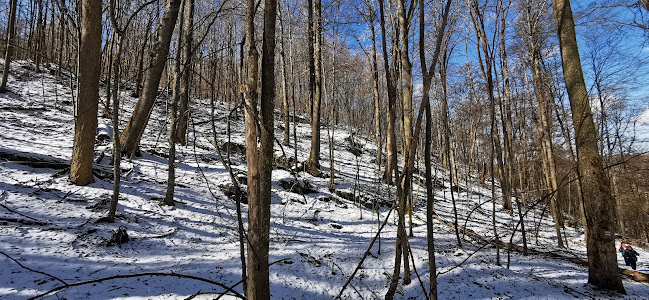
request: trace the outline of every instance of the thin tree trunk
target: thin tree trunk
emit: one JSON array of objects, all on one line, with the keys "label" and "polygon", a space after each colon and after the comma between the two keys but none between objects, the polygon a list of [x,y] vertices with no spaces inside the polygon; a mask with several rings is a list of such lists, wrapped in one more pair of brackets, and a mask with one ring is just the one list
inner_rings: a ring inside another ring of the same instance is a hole
[{"label": "thin tree trunk", "polygon": [[259,55],[256,48],[254,19],[255,15],[255,0],[248,0],[245,27],[245,34],[247,69],[246,87],[244,92],[245,104],[245,130],[246,160],[248,168],[247,176],[249,212],[248,251],[248,289],[245,295],[251,299],[264,297],[268,298],[269,292],[266,283],[268,279],[267,268],[264,263],[268,261],[263,259],[263,244],[261,240],[265,236],[263,232],[259,232],[263,223],[259,215],[261,211],[260,202],[261,197],[259,189],[260,185],[259,158],[257,144],[258,133],[257,129],[258,105],[257,100],[258,80],[259,72],[258,67]]},{"label": "thin tree trunk", "polygon": [[[182,66],[181,52],[183,52],[183,32],[179,29],[178,31],[176,45],[176,58],[174,62],[174,68],[173,89],[170,103],[169,104],[169,135],[168,139],[169,145],[168,161],[167,188],[163,204],[169,206],[174,206],[175,180],[176,141],[177,139],[178,113],[178,107],[181,90],[181,81],[182,73],[186,70]],[[180,14],[180,24],[184,23],[185,0],[183,3]]]},{"label": "thin tree trunk", "polygon": [[311,120],[311,149],[309,159],[306,166],[306,169],[311,175],[316,176],[320,174],[319,167],[320,169],[320,119],[321,109],[322,87],[322,31],[321,0],[315,0],[314,3],[315,18],[314,29],[315,44],[313,53],[314,59],[314,68],[315,72],[314,77],[315,80],[313,88],[314,89]]},{"label": "thin tree trunk", "polygon": [[[490,161],[491,183],[492,209],[492,219],[494,236],[496,240],[496,264],[500,266],[500,256],[499,241],[495,217],[495,190],[494,177],[496,176],[494,168],[494,156],[497,156],[499,168],[502,172],[502,152],[500,148],[500,138],[498,134],[495,113],[495,104],[494,87],[492,69],[492,58],[493,53],[490,52],[487,37],[485,32],[483,15],[478,6],[477,1],[472,0],[470,4],[470,10],[472,22],[478,39],[477,47],[478,56],[483,77],[486,82],[487,94],[489,103],[490,125],[490,132],[491,156]],[[503,191],[507,190],[501,176],[501,187]],[[484,64],[483,61],[483,54],[484,56]]]},{"label": "thin tree trunk", "polygon": [[7,29],[7,34],[5,56],[3,68],[3,73],[2,78],[0,82],[0,93],[4,93],[8,90],[6,89],[11,60],[13,55],[13,51],[15,40],[15,25],[17,6],[17,0],[10,0],[10,8],[8,24]]},{"label": "thin tree trunk", "polygon": [[550,127],[550,119],[548,107],[548,102],[550,98],[541,69],[542,59],[540,47],[539,34],[537,24],[539,21],[531,15],[532,13],[529,8],[526,15],[528,26],[530,41],[528,45],[531,58],[531,66],[535,94],[538,105],[538,115],[537,130],[541,153],[541,158],[544,168],[544,173],[547,188],[555,194],[550,197],[550,210],[555,223],[555,229],[557,237],[557,246],[563,248],[564,246],[561,236],[562,220],[558,204],[558,185],[556,177],[556,167],[554,161],[552,138]]},{"label": "thin tree trunk", "polygon": [[36,22],[37,23],[36,28],[36,34],[35,47],[34,56],[35,72],[40,73],[40,66],[42,58],[42,53],[41,53],[43,45],[44,34],[43,11],[43,0],[37,0],[36,4],[38,7],[38,14]]},{"label": "thin tree trunk", "polygon": [[370,5],[370,14],[370,24],[372,43],[372,68],[373,90],[374,102],[375,124],[375,135],[377,146],[377,152],[376,161],[380,173],[380,169],[382,161],[382,144],[381,127],[380,104],[379,81],[377,57],[376,48],[376,37],[374,23],[374,11],[371,10],[371,3]]},{"label": "thin tree trunk", "polygon": [[[331,134],[329,142],[330,171],[329,178],[329,182],[328,187],[329,191],[334,191],[335,178],[334,174],[335,168],[335,159],[334,155],[335,147],[335,126],[336,124],[335,119],[336,99],[334,93],[332,93],[330,104],[330,124]],[[332,63],[332,86],[336,88],[336,81],[335,83],[336,75],[336,54],[337,52],[335,39],[333,44]],[[326,90],[323,83],[323,89],[326,96]],[[361,220],[362,218],[362,209],[361,211]]]},{"label": "thin tree trunk", "polygon": [[148,44],[150,31],[153,23],[154,17],[150,16],[146,26],[144,36],[144,40],[141,47],[138,51],[138,64],[136,74],[135,85],[135,89],[131,96],[132,97],[139,97],[141,92],[142,84],[142,78],[144,71],[144,54]]},{"label": "thin tree trunk", "polygon": [[392,64],[390,64],[387,50],[385,16],[385,10],[383,1],[378,1],[380,10],[380,21],[382,41],[382,48],[386,81],[387,86],[388,104],[388,125],[386,137],[387,141],[386,151],[387,153],[387,164],[385,173],[386,181],[389,185],[393,182],[392,177],[393,169],[397,169],[396,162],[396,137],[395,132],[396,112],[396,101],[397,95],[396,90],[395,73],[397,60],[395,59],[396,47],[397,49],[396,38],[392,40],[392,54],[393,59]]},{"label": "thin tree trunk", "polygon": [[183,34],[185,38],[184,46],[182,54],[183,64],[180,82],[180,88],[178,112],[178,116],[177,133],[175,139],[176,142],[181,145],[187,145],[187,129],[190,112],[189,108],[190,96],[190,84],[193,67],[192,63],[193,41],[193,31],[194,5],[194,0],[185,0],[186,2]]},{"label": "thin tree trunk", "polygon": [[512,137],[511,114],[510,104],[511,102],[511,92],[509,71],[506,44],[505,46],[506,37],[507,13],[509,9],[509,4],[506,8],[502,0],[499,0],[500,14],[501,23],[500,30],[501,70],[502,78],[504,86],[503,97],[500,102],[501,104],[501,113],[503,136],[503,141],[507,165],[505,171],[505,179],[508,189],[503,191],[506,195],[503,195],[503,208],[507,210],[513,210],[511,200],[513,185],[513,168]]},{"label": "thin tree trunk", "polygon": [[290,142],[289,114],[290,116],[288,96],[287,70],[285,52],[286,51],[284,30],[283,23],[282,9],[281,5],[278,5],[279,26],[281,47],[280,54],[280,64],[282,69],[281,73],[282,79],[282,101],[283,109],[284,129],[284,133],[283,144],[288,146]]},{"label": "thin tree trunk", "polygon": [[178,15],[181,0],[167,0],[164,13],[159,25],[158,34],[158,38],[152,54],[153,60],[147,71],[142,93],[139,98],[130,120],[124,129],[120,137],[120,142],[123,152],[128,154],[132,157],[137,150],[139,142],[143,134],[152,109],[157,97],[160,81],[168,56],[171,39]]},{"label": "thin tree trunk", "polygon": [[[123,35],[115,32],[114,33],[113,37],[117,39],[116,59],[112,63],[112,67],[115,78],[113,93],[116,97],[112,103],[113,112],[112,113],[113,139],[113,190],[108,217],[109,222],[114,222],[117,206],[119,200],[121,172],[120,166],[121,162],[121,154],[119,142],[119,100],[117,96],[119,92],[119,87],[118,83],[120,79],[119,63],[122,49],[123,39]],[[114,10],[114,7],[109,8]],[[107,102],[110,100],[107,97]]]}]

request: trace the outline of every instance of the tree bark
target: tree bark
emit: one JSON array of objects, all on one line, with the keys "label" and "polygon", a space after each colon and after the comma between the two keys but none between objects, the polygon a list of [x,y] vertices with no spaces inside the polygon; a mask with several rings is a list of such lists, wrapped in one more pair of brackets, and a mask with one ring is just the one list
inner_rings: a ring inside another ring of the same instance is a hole
[{"label": "tree bark", "polygon": [[283,23],[283,18],[282,9],[281,5],[278,5],[279,26],[280,34],[280,42],[281,46],[280,55],[280,59],[282,82],[282,104],[283,108],[284,130],[283,145],[289,146],[290,141],[289,112],[288,89],[287,77],[286,52],[285,39]]},{"label": "tree bark", "polygon": [[10,7],[9,18],[7,28],[7,34],[5,55],[2,78],[0,82],[0,93],[4,93],[7,91],[6,87],[7,83],[11,60],[13,55],[13,51],[15,40],[15,23],[17,7],[17,0],[10,0]]},{"label": "tree bark", "polygon": [[183,34],[185,38],[184,46],[182,54],[182,65],[183,70],[181,74],[180,85],[177,133],[175,137],[176,142],[181,145],[187,145],[187,129],[189,116],[190,112],[189,107],[190,95],[190,84],[192,72],[193,31],[194,4],[194,0],[185,0],[187,3],[185,8],[184,25]]},{"label": "tree bark", "polygon": [[387,50],[385,16],[385,5],[382,0],[379,1],[382,48],[386,81],[388,100],[388,123],[386,136],[387,142],[386,148],[387,156],[387,164],[385,172],[385,176],[387,184],[392,184],[392,177],[393,169],[397,168],[396,163],[396,140],[395,129],[396,115],[395,111],[397,94],[396,91],[395,73],[396,69],[396,61],[395,56],[397,46],[396,43],[396,38],[392,40],[392,54],[393,59],[392,64],[390,64]]},{"label": "tree bark", "polygon": [[100,0],[82,0],[81,44],[79,55],[79,90],[74,122],[75,133],[70,172],[70,181],[77,185],[86,185],[94,181],[92,171],[94,152],[94,144],[97,127],[97,117],[99,98],[99,83],[101,68],[101,54],[102,4]]},{"label": "tree bark", "polygon": [[[256,137],[247,134],[254,120],[249,119],[251,111],[249,106],[246,112],[246,142],[248,155],[259,156],[257,160],[258,165],[254,166],[249,165],[249,171],[252,167],[257,169],[257,177],[248,177],[249,183],[251,179],[258,181],[256,185],[256,198],[249,198],[249,230],[248,281],[247,297],[251,299],[270,299],[269,272],[268,256],[269,246],[271,186],[274,138],[274,118],[273,114],[275,97],[275,31],[277,0],[265,0],[264,13],[264,28],[262,49],[261,76],[261,85],[260,148],[259,154],[249,152],[249,146],[253,141],[256,145]],[[254,38],[254,13],[249,6],[248,10],[246,28],[248,37]],[[249,68],[257,62],[253,52],[253,56],[249,58]],[[254,39],[246,39],[250,42],[249,50],[254,47]],[[249,82],[256,79],[249,74]],[[254,4],[254,0],[250,0],[248,4]]]},{"label": "tree bark", "polygon": [[[173,71],[174,75],[173,82],[173,90],[171,100],[169,103],[169,133],[168,140],[169,144],[168,149],[168,165],[167,188],[163,204],[169,206],[174,206],[175,182],[175,170],[176,148],[178,117],[178,106],[180,97],[181,81],[182,74],[186,70],[182,67],[181,52],[183,52],[183,33],[180,29],[178,32],[176,46],[176,57],[174,61],[174,67]],[[180,23],[183,24],[185,5],[182,6],[180,16]],[[184,0],[182,4],[186,4]]]},{"label": "tree bark", "polygon": [[624,287],[617,269],[617,262],[615,246],[615,218],[616,210],[615,203],[611,195],[611,189],[603,167],[602,160],[598,152],[597,139],[597,133],[594,123],[584,79],[577,43],[573,16],[569,0],[553,0],[559,42],[561,47],[561,55],[564,75],[571,105],[573,124],[575,130],[578,164],[583,188],[582,195],[584,199],[588,229],[586,234],[589,275],[588,282],[598,287],[625,293]]},{"label": "tree bark", "polygon": [[378,168],[380,169],[382,161],[382,142],[381,127],[380,104],[379,81],[379,77],[376,48],[376,37],[374,23],[374,12],[371,8],[371,2],[368,1],[369,8],[370,22],[369,26],[371,30],[372,46],[372,69],[373,89],[374,103],[375,125],[375,135],[377,146],[377,153],[376,160]]},{"label": "tree bark", "polygon": [[306,166],[306,170],[313,176],[318,176],[320,173],[319,169],[320,167],[320,121],[321,109],[322,87],[322,31],[321,0],[315,0],[314,3],[315,18],[314,29],[315,44],[313,54],[314,58],[314,77],[315,81],[313,87],[313,98],[311,120],[311,149],[309,159]]},{"label": "tree bark", "polygon": [[[115,97],[112,103],[113,112],[112,113],[113,139],[113,193],[111,200],[108,216],[108,222],[114,222],[119,197],[121,169],[120,170],[121,158],[121,154],[118,135],[119,133],[118,126],[119,128],[119,101],[116,95],[119,93],[119,86],[118,84],[120,79],[119,62],[121,54],[123,42],[123,34],[114,33],[112,37],[117,39],[116,59],[112,61],[112,67],[115,78],[113,93]],[[108,96],[107,98],[106,102],[109,102]],[[109,8],[114,10],[114,7]]]},{"label": "tree bark", "polygon": [[177,19],[181,0],[167,0],[164,13],[158,29],[158,38],[152,52],[153,59],[149,68],[148,68],[142,91],[132,115],[120,137],[120,143],[122,146],[122,151],[132,157],[137,150],[138,145],[147,123],[152,109],[157,97],[160,80],[167,60],[171,40],[173,32]]}]

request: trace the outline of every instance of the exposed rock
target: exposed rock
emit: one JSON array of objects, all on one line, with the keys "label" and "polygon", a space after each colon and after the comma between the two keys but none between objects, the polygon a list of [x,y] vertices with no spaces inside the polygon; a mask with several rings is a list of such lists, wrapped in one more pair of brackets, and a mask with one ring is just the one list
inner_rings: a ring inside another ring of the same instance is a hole
[{"label": "exposed rock", "polygon": [[311,193],[316,193],[317,191],[313,187],[309,181],[305,180],[297,180],[293,179],[287,180],[283,179],[278,182],[279,185],[287,191],[303,195]]},{"label": "exposed rock", "polygon": [[221,144],[222,151],[223,149],[227,154],[228,148],[231,154],[236,154],[241,156],[244,157],[246,156],[246,149],[245,145],[234,143],[229,142],[225,142],[222,146]]},{"label": "exposed rock", "polygon": [[[235,196],[235,188],[231,183],[227,183],[219,186],[222,191],[225,195],[231,199],[236,201]],[[248,203],[247,194],[247,189],[244,188],[240,186],[240,199],[241,203],[246,204]]]},{"label": "exposed rock", "polygon": [[129,237],[125,227],[124,226],[120,226],[116,231],[113,231],[111,237],[107,243],[107,247],[108,246],[118,245],[120,248],[122,244],[123,244],[129,241]]},{"label": "exposed rock", "polygon": [[274,162],[277,168],[282,169],[290,172],[295,165],[295,162],[294,157],[279,156],[275,156]]},{"label": "exposed rock", "polygon": [[343,227],[342,225],[334,223],[330,223],[331,226],[336,229],[342,229]]}]

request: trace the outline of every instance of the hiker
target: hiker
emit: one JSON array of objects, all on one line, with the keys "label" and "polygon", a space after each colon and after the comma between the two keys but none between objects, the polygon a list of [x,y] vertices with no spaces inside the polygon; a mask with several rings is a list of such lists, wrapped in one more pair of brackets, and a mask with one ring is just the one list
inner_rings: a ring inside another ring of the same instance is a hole
[{"label": "hiker", "polygon": [[627,257],[625,253],[626,251],[626,246],[627,246],[625,242],[623,241],[622,241],[620,246],[618,250],[620,252],[624,259],[626,267],[627,266],[629,266],[628,258]]},{"label": "hiker", "polygon": [[624,253],[625,257],[625,259],[628,263],[626,264],[631,266],[633,270],[636,270],[637,257],[639,254],[631,247],[633,246],[628,245]]}]

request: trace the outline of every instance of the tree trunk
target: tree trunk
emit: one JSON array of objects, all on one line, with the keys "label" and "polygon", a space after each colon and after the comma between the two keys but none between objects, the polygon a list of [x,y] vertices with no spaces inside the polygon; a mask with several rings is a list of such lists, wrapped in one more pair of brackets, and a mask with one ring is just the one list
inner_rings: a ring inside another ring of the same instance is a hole
[{"label": "tree trunk", "polygon": [[[108,217],[108,222],[114,222],[117,206],[119,199],[121,168],[120,170],[121,158],[121,154],[119,142],[119,129],[118,131],[119,123],[119,101],[116,95],[112,105],[113,110],[112,115],[113,137],[113,192],[110,205]],[[117,38],[117,47],[116,51],[117,59],[112,62],[112,72],[115,76],[115,82],[113,94],[117,95],[119,92],[119,87],[118,83],[120,79],[119,63],[123,44],[123,35],[121,34],[114,33],[113,38]],[[106,101],[109,102],[108,96]],[[110,9],[114,9],[112,6]]]},{"label": "tree trunk", "polygon": [[[181,90],[181,78],[185,70],[182,66],[181,56],[181,52],[183,52],[183,33],[180,29],[177,34],[176,51],[176,57],[174,61],[174,69],[173,88],[171,100],[169,103],[169,134],[168,139],[169,145],[168,152],[168,171],[167,188],[163,204],[169,206],[174,206],[175,180],[176,140],[177,140],[178,112],[178,107]],[[183,24],[185,5],[182,6],[180,16],[180,23]],[[186,4],[184,0],[182,4]]]},{"label": "tree trunk", "polygon": [[136,152],[138,145],[147,123],[152,109],[157,97],[160,80],[167,60],[171,39],[178,15],[181,0],[167,0],[164,13],[158,29],[158,37],[152,54],[153,58],[152,62],[147,72],[142,91],[132,115],[128,123],[120,136],[120,143],[122,146],[122,151],[132,157]]},{"label": "tree trunk", "polygon": [[13,55],[13,51],[15,40],[15,25],[17,6],[17,0],[10,0],[10,7],[9,18],[7,28],[7,34],[5,56],[2,78],[0,82],[0,93],[4,93],[7,91],[6,87],[7,83],[11,60]]},{"label": "tree trunk", "polygon": [[311,149],[309,159],[306,166],[306,169],[311,175],[316,176],[320,174],[319,170],[320,166],[319,160],[320,158],[320,120],[321,108],[322,86],[322,33],[321,0],[315,0],[314,3],[315,18],[314,29],[315,44],[313,53],[314,58],[315,82],[313,87],[314,89],[314,94],[311,119]]},{"label": "tree trunk", "polygon": [[282,82],[282,104],[283,108],[284,130],[283,145],[289,146],[290,141],[289,112],[288,89],[287,76],[286,51],[284,30],[283,23],[283,17],[281,5],[279,5],[278,10],[279,21],[280,41],[281,46],[280,55],[280,59]]},{"label": "tree trunk", "polygon": [[605,175],[601,158],[598,152],[597,135],[593,119],[580,61],[572,12],[569,0],[553,0],[562,60],[563,70],[572,110],[573,124],[575,128],[577,153],[580,174],[582,179],[582,195],[584,199],[588,229],[586,234],[589,275],[588,282],[598,287],[626,293],[618,271],[615,247],[615,203],[612,197],[609,182]]},{"label": "tree trunk", "polygon": [[92,171],[94,152],[94,144],[97,127],[97,117],[99,98],[99,83],[101,68],[101,54],[102,4],[100,0],[82,0],[81,45],[79,56],[79,91],[76,104],[74,126],[75,130],[74,141],[70,172],[70,180],[76,185],[86,185],[94,181]]},{"label": "tree trunk", "polygon": [[396,98],[397,98],[395,77],[396,63],[395,55],[397,47],[396,42],[396,38],[392,40],[392,54],[393,59],[392,64],[390,64],[387,50],[385,16],[385,10],[383,1],[378,1],[380,10],[380,21],[382,41],[382,48],[386,81],[388,100],[388,110],[387,143],[386,149],[387,155],[387,164],[385,172],[385,176],[387,184],[392,184],[392,177],[393,169],[397,169],[396,162],[396,137],[395,133],[396,111]]},{"label": "tree trunk", "polygon": [[440,96],[440,100],[442,108],[441,114],[442,124],[444,152],[446,156],[450,185],[450,193],[452,202],[457,246],[461,248],[462,244],[461,239],[459,234],[458,217],[456,202],[453,190],[456,188],[459,196],[459,183],[455,175],[455,164],[453,154],[451,150],[451,143],[450,139],[451,133],[449,121],[450,113],[449,113],[447,97],[447,73],[448,51],[448,40],[445,39],[442,54],[439,64]]},{"label": "tree trunk", "polygon": [[[265,0],[264,13],[264,28],[262,49],[261,96],[261,113],[260,120],[261,124],[260,147],[259,156],[257,161],[258,165],[249,165],[249,169],[256,169],[258,177],[249,177],[248,181],[257,180],[256,188],[258,188],[255,198],[249,198],[249,248],[248,265],[249,279],[247,293],[247,297],[251,299],[270,299],[269,272],[268,254],[269,246],[271,186],[272,186],[271,178],[273,158],[274,134],[274,119],[273,115],[275,96],[275,29],[277,4],[276,0]],[[246,113],[246,143],[247,155],[257,156],[257,153],[251,153],[248,146],[254,142],[256,145],[256,137],[249,135],[249,130],[255,119],[249,119],[251,111],[249,107]],[[254,38],[253,18],[254,14],[249,6],[248,10],[246,26],[249,45],[254,46]],[[249,58],[249,67],[257,62],[253,52],[253,56]],[[249,75],[248,80],[257,80]],[[254,4],[253,0],[247,4]]]},{"label": "tree trunk", "polygon": [[[434,217],[433,219],[434,209],[433,205],[434,201],[434,195],[432,185],[431,162],[431,146],[432,124],[432,117],[430,105],[426,109],[426,127],[424,149],[425,179],[425,183],[427,194],[426,221],[427,223],[427,240],[428,262],[430,278],[429,287],[429,295],[428,299],[434,300],[438,299],[437,290],[437,275],[434,240]],[[422,101],[430,101],[426,98],[422,98]],[[423,0],[419,0],[421,5],[423,4]]]},{"label": "tree trunk", "polygon": [[258,135],[256,118],[258,117],[257,106],[259,72],[258,67],[259,55],[256,48],[254,19],[255,15],[255,0],[247,0],[247,6],[245,32],[247,75],[244,94],[245,102],[245,138],[246,150],[248,197],[249,209],[248,254],[248,284],[247,297],[254,299],[268,295],[269,292],[264,283],[268,280],[267,268],[264,264],[263,254],[260,240],[264,235],[259,232],[261,223],[259,213],[261,209],[259,187],[260,183],[259,160],[257,142]]},{"label": "tree trunk", "polygon": [[35,47],[34,56],[35,72],[40,73],[40,66],[42,58],[42,53],[44,34],[43,11],[43,0],[38,0],[36,5],[38,6],[38,14],[36,22],[37,22],[36,28]]},{"label": "tree trunk", "polygon": [[[330,170],[328,187],[329,191],[334,191],[335,178],[334,174],[335,170],[335,158],[334,154],[335,150],[335,126],[336,124],[335,119],[336,99],[333,93],[330,102],[330,126],[331,133],[329,141]],[[332,75],[331,77],[333,82],[332,86],[336,87],[336,52],[336,44],[335,40],[333,44],[332,63]],[[325,86],[323,81],[323,89],[325,96],[327,95]],[[362,209],[361,211],[361,219],[362,217]]]},{"label": "tree trunk", "polygon": [[146,26],[144,36],[144,40],[141,47],[138,52],[138,64],[136,74],[135,85],[135,89],[131,95],[131,97],[139,97],[141,92],[142,84],[141,84],[144,71],[144,55],[149,39],[150,30],[154,20],[153,16],[150,16]]},{"label": "tree trunk", "polygon": [[376,42],[374,22],[374,11],[372,11],[370,5],[370,24],[372,43],[372,67],[373,89],[374,102],[375,124],[375,135],[377,146],[377,152],[376,161],[380,173],[380,169],[382,161],[382,144],[381,127],[380,104],[379,81],[379,77],[376,48]]},{"label": "tree trunk", "polygon": [[[397,0],[397,13],[399,29],[400,33],[399,37],[400,45],[400,61],[401,65],[402,109],[403,135],[405,143],[405,149],[404,154],[410,155],[410,151],[416,151],[416,148],[411,147],[413,137],[412,130],[412,97],[413,93],[412,72],[412,65],[409,55],[409,39],[410,16],[406,9],[405,4],[406,0]],[[403,216],[404,222],[404,234],[401,240],[403,252],[404,266],[404,276],[403,283],[408,285],[411,281],[411,277],[408,256],[409,256],[408,247],[408,238],[405,234],[405,213],[411,211],[412,183],[412,176],[410,170],[412,170],[409,164],[407,171],[403,173],[403,186],[402,188],[404,200],[403,206],[399,206],[400,220]],[[411,5],[415,5],[413,0]]]},{"label": "tree trunk", "polygon": [[177,133],[175,137],[176,142],[181,145],[187,145],[187,129],[190,112],[189,108],[190,94],[190,82],[192,77],[192,70],[193,32],[194,0],[185,0],[187,3],[185,8],[184,25],[183,34],[185,38],[184,46],[182,54],[183,66],[180,81],[180,87],[178,115]]},{"label": "tree trunk", "polygon": [[557,244],[560,249],[564,247],[561,235],[561,230],[563,222],[558,204],[558,185],[556,177],[556,169],[553,152],[552,137],[550,126],[551,119],[549,115],[548,102],[550,98],[541,68],[542,62],[538,28],[536,27],[538,22],[536,18],[532,19],[531,13],[529,9],[526,15],[529,29],[530,40],[528,45],[531,59],[531,70],[535,94],[538,106],[538,118],[537,127],[538,139],[541,152],[541,159],[544,169],[544,174],[546,182],[546,186],[553,195],[550,198],[550,210],[555,223],[555,229],[557,237]]},{"label": "tree trunk", "polygon": [[500,30],[501,70],[502,78],[504,85],[503,98],[500,102],[501,114],[501,123],[503,132],[504,156],[506,159],[506,165],[504,179],[507,183],[508,190],[503,190],[503,209],[513,211],[511,199],[513,186],[513,169],[512,136],[511,115],[510,104],[511,100],[509,71],[508,66],[506,44],[505,46],[506,37],[507,13],[509,6],[505,7],[503,0],[499,0],[498,5],[500,8],[500,13],[501,25]]},{"label": "tree trunk", "polygon": [[[488,40],[485,32],[483,14],[480,10],[477,2],[473,0],[471,4],[470,12],[472,21],[478,40],[477,45],[481,71],[486,83],[487,93],[489,104],[490,126],[490,134],[491,154],[490,163],[491,181],[492,211],[492,219],[494,236],[496,240],[496,264],[500,266],[499,240],[496,226],[495,211],[495,190],[494,177],[496,176],[494,168],[494,156],[497,156],[498,166],[499,171],[501,188],[504,196],[507,184],[503,180],[502,155],[502,151],[500,147],[500,139],[497,128],[496,120],[494,87],[492,69],[492,54],[489,50]],[[484,63],[482,56],[484,54]]]}]

